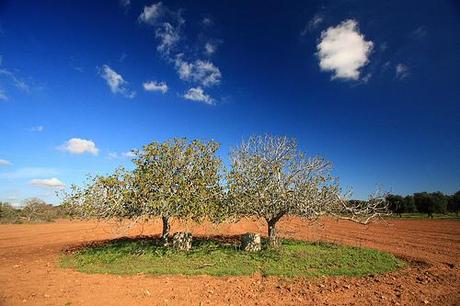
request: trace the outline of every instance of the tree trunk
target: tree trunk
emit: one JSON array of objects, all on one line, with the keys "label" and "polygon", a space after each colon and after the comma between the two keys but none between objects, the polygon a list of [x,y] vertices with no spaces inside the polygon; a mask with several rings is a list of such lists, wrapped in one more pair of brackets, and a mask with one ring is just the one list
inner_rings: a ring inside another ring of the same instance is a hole
[{"label": "tree trunk", "polygon": [[167,245],[168,243],[169,233],[170,229],[169,218],[166,216],[162,216],[162,220],[163,226],[162,234],[161,238],[164,245]]},{"label": "tree trunk", "polygon": [[276,235],[276,223],[283,217],[285,213],[284,212],[280,213],[271,219],[266,219],[268,226],[268,233],[269,243],[270,247],[277,247],[279,243],[279,240]]},{"label": "tree trunk", "polygon": [[269,245],[272,247],[276,247],[278,243],[277,244],[276,229],[276,221],[273,221],[273,219],[269,221],[268,222],[268,229]]}]

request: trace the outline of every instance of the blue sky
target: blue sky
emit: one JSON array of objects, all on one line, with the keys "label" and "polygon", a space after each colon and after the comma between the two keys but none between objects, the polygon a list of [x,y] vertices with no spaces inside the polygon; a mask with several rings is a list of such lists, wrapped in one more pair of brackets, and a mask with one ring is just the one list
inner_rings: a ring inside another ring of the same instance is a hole
[{"label": "blue sky", "polygon": [[129,150],[155,140],[161,141],[171,137],[182,137],[218,140],[222,145],[219,155],[228,163],[228,151],[249,135],[267,133],[295,137],[304,152],[323,155],[334,163],[334,171],[344,186],[353,188],[355,198],[364,198],[379,186],[394,193],[407,194],[419,191],[442,191],[451,194],[460,188],[460,60],[460,5],[454,1],[256,1],[8,1],[0,0],[0,200],[17,203],[28,197],[37,196],[52,203],[59,203],[53,192],[73,183],[81,184],[86,174],[107,174],[119,165],[130,165]]}]

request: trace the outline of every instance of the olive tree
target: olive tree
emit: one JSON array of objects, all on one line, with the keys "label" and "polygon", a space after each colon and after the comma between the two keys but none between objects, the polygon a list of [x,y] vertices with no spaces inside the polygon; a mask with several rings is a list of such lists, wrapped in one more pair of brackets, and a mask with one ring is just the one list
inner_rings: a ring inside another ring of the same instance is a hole
[{"label": "olive tree", "polygon": [[251,137],[231,152],[231,169],[227,177],[230,211],[237,217],[249,217],[254,216],[265,219],[267,223],[269,241],[272,246],[277,245],[276,224],[285,215],[295,215],[314,221],[324,215],[330,215],[359,222],[366,223],[373,218],[387,212],[385,204],[385,198],[381,196],[372,198],[368,201],[358,203],[347,201],[340,188],[337,180],[331,173],[332,167],[330,162],[319,156],[309,157],[298,150],[296,140],[285,137],[277,137],[267,135]]}]

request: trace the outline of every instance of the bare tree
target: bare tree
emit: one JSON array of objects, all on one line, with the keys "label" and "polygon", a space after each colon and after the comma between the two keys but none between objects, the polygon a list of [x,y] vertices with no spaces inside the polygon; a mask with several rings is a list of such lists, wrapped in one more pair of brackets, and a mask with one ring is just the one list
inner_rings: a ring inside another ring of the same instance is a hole
[{"label": "bare tree", "polygon": [[345,196],[341,192],[337,178],[331,175],[332,164],[319,156],[308,157],[297,149],[297,144],[294,139],[266,135],[251,137],[231,152],[232,168],[227,177],[229,192],[229,209],[236,217],[253,216],[265,219],[267,223],[269,241],[272,246],[277,245],[276,228],[277,223],[284,215],[296,215],[314,221],[325,215],[329,215],[354,221],[365,223],[387,211],[384,197],[374,197],[366,204],[357,205],[347,201]]}]

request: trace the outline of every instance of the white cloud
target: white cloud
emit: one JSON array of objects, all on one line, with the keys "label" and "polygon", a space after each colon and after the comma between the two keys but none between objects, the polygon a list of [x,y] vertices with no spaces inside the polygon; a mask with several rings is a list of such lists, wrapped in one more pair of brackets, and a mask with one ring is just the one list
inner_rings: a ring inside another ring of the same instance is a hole
[{"label": "white cloud", "polygon": [[217,45],[213,43],[209,42],[207,42],[204,47],[206,54],[211,55],[215,53],[217,49]]},{"label": "white cloud", "polygon": [[395,66],[395,70],[396,78],[400,79],[400,80],[404,79],[408,77],[410,73],[409,72],[409,67],[405,65],[400,63]]},{"label": "white cloud", "polygon": [[145,91],[155,92],[156,91],[162,92],[164,94],[168,91],[168,87],[166,83],[164,82],[149,81],[143,83],[143,87]]},{"label": "white cloud", "polygon": [[44,130],[44,126],[40,125],[36,126],[34,126],[29,129],[29,131],[34,132],[42,132]]},{"label": "white cloud", "polygon": [[103,65],[103,67],[101,72],[101,76],[105,81],[106,79],[107,84],[112,92],[112,93],[117,94],[121,94],[126,97],[129,98],[134,98],[135,94],[135,92],[134,91],[130,91],[126,86],[128,84],[120,74],[119,74],[107,65]]},{"label": "white cloud", "polygon": [[213,104],[213,100],[209,95],[205,94],[202,88],[201,87],[197,87],[195,88],[191,88],[185,93],[183,97],[186,99],[194,101],[203,102],[207,104],[212,105]]},{"label": "white cloud", "polygon": [[373,48],[373,41],[366,41],[364,36],[359,31],[357,22],[351,19],[343,22],[335,27],[330,27],[321,33],[321,39],[317,46],[320,68],[324,71],[334,71],[333,79],[337,78],[344,79],[358,80],[360,76],[360,69],[369,62],[368,58]]},{"label": "white cloud", "polygon": [[139,21],[149,24],[154,24],[156,21],[161,15],[163,11],[163,6],[161,2],[159,2],[155,4],[155,3],[149,6],[144,6],[143,12],[141,14],[138,18]]},{"label": "white cloud", "polygon": [[0,159],[0,166],[9,166],[13,164],[9,161],[4,159]]},{"label": "white cloud", "polygon": [[65,184],[57,178],[53,177],[54,178],[46,179],[32,179],[30,182],[30,184],[38,187],[49,188],[57,189],[61,189],[65,188]]},{"label": "white cloud", "polygon": [[178,73],[180,78],[187,81],[193,81],[199,83],[204,86],[210,86],[215,85],[219,83],[221,78],[221,73],[219,68],[212,63],[208,61],[197,60],[193,63],[188,62],[183,60],[181,56],[177,56],[175,63],[176,69]]},{"label": "white cloud", "polygon": [[71,138],[65,143],[59,147],[60,150],[70,152],[68,153],[76,154],[80,154],[89,153],[93,155],[98,155],[99,151],[95,144],[92,140],[88,140],[79,138]]},{"label": "white cloud", "polygon": [[155,34],[156,38],[160,41],[159,45],[157,46],[157,50],[164,55],[169,55],[173,47],[179,42],[180,38],[180,33],[178,28],[173,26],[170,22],[165,22],[156,30]]}]

